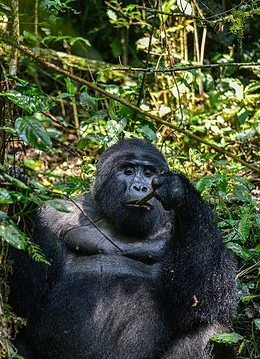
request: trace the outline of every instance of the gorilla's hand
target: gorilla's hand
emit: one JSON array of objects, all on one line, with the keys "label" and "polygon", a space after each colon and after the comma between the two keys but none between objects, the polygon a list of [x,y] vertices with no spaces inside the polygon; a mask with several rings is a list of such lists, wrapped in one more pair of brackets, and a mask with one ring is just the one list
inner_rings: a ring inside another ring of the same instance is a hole
[{"label": "gorilla's hand", "polygon": [[181,174],[177,174],[167,173],[153,178],[152,183],[153,188],[155,197],[160,201],[165,209],[168,210],[174,209],[175,210],[187,204],[190,191],[194,192],[196,191],[193,187],[189,181],[185,176]]}]

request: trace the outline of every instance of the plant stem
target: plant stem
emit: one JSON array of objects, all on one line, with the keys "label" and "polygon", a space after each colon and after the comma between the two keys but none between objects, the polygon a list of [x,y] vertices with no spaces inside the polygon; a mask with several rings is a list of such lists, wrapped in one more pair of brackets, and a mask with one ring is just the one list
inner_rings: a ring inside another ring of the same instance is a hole
[{"label": "plant stem", "polygon": [[[17,0],[12,0],[11,3],[12,18],[13,22],[12,29],[12,37],[15,41],[15,42],[19,43],[20,32],[19,21],[19,1]],[[9,70],[10,75],[15,76],[16,76],[17,72],[18,62],[18,58],[19,52],[17,46],[13,45],[12,46],[11,53],[11,57],[10,61]]]}]

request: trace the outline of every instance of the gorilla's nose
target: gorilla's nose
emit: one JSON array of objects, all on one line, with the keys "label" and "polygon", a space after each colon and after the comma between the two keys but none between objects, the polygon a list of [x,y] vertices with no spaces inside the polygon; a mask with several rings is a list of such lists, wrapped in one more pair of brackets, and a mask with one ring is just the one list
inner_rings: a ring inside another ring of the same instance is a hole
[{"label": "gorilla's nose", "polygon": [[148,187],[144,185],[140,184],[134,184],[133,187],[134,190],[140,192],[146,192],[148,191]]}]

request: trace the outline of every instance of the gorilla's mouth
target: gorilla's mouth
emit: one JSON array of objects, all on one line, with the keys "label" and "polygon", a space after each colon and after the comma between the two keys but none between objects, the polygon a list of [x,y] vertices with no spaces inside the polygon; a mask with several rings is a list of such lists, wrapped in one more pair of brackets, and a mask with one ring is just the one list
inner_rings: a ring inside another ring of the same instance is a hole
[{"label": "gorilla's mouth", "polygon": [[137,200],[135,201],[131,201],[124,204],[128,207],[142,209],[150,211],[153,208],[151,204],[147,202],[143,204],[136,204]]}]

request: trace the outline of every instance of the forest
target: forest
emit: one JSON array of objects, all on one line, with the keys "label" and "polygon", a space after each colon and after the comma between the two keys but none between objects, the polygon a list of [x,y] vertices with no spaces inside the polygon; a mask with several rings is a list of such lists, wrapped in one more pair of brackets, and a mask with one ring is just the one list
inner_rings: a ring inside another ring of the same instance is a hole
[{"label": "forest", "polygon": [[22,231],[18,224],[21,214],[28,213],[48,200],[51,206],[61,212],[65,211],[59,198],[70,199],[88,191],[93,183],[98,159],[107,147],[124,138],[143,138],[155,144],[165,156],[171,169],[181,172],[188,176],[206,201],[213,207],[226,245],[233,253],[238,264],[237,281],[239,306],[232,333],[221,334],[213,340],[233,345],[238,359],[256,359],[260,357],[260,275],[259,197],[260,71],[260,0],[138,0],[134,1],[118,0],[103,1],[99,0],[0,0],[0,314],[0,358],[22,358],[11,341],[25,324],[26,319],[17,316],[8,303],[9,290],[7,277],[13,269],[7,255],[11,246],[24,251],[36,261],[46,262],[41,248]]}]

